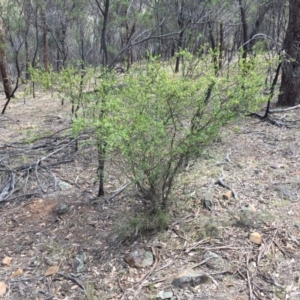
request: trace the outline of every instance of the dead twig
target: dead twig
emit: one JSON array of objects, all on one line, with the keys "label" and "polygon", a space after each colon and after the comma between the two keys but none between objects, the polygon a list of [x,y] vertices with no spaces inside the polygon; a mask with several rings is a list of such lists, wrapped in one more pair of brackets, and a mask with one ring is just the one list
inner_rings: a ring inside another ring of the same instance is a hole
[{"label": "dead twig", "polygon": [[185,241],[188,242],[190,241],[179,233],[177,232],[180,230],[170,227],[169,228],[170,230],[180,238]]},{"label": "dead twig", "polygon": [[247,276],[247,280],[249,291],[249,299],[251,300],[253,299],[253,295],[250,276],[248,269],[246,272]]},{"label": "dead twig", "polygon": [[93,204],[98,202],[102,202],[103,200],[107,203],[108,203],[114,199],[117,196],[123,192],[126,188],[132,184],[132,182],[131,181],[124,184],[116,190],[115,190],[111,196],[106,197],[102,197],[90,198],[89,201]]},{"label": "dead twig", "polygon": [[286,253],[287,252],[283,250],[283,249],[275,239],[273,242],[284,255],[290,258],[291,256],[290,255]]},{"label": "dead twig", "polygon": [[157,269],[155,273],[157,273],[162,270],[172,265],[173,263],[174,265],[174,261],[171,261],[169,262],[165,265],[158,269]]},{"label": "dead twig", "polygon": [[210,239],[211,238],[206,238],[202,240],[195,243],[184,251],[186,253],[188,253],[194,249],[199,247],[201,245],[205,243],[208,243]]},{"label": "dead twig", "polygon": [[258,267],[261,259],[262,258],[269,252],[273,242],[274,242],[276,235],[278,231],[278,230],[277,228],[271,240],[265,245],[261,249],[258,255],[257,260],[257,265]]},{"label": "dead twig", "polygon": [[[179,271],[178,273],[172,275],[157,279],[151,282],[152,283],[154,284],[157,283],[169,280],[171,280],[177,277],[177,275],[181,272],[183,271]],[[208,261],[213,257],[208,257],[210,258],[205,259],[198,263],[193,265],[187,269],[193,269],[200,266],[201,265],[205,264]],[[209,275],[214,275],[214,273],[212,274]],[[218,274],[220,273],[215,273],[217,274]],[[222,271],[221,273],[223,273]],[[204,275],[206,275],[205,273]]]},{"label": "dead twig", "polygon": [[7,199],[4,201],[3,202],[11,201],[25,197],[26,198],[30,198],[34,196],[42,196],[42,194],[41,193],[33,192],[35,193],[31,193],[23,194],[19,196],[13,198]]},{"label": "dead twig", "polygon": [[3,188],[0,194],[0,202],[3,202],[7,200],[15,191],[15,187],[16,181],[15,174],[11,169],[10,172],[7,178]]},{"label": "dead twig", "polygon": [[55,274],[59,276],[60,276],[66,279],[70,280],[76,284],[84,291],[85,291],[85,288],[82,283],[78,281],[75,277],[59,272]]},{"label": "dead twig", "polygon": [[153,273],[157,266],[160,260],[160,255],[159,250],[153,247],[152,246],[152,251],[154,255],[155,258],[155,262],[153,266],[148,273],[147,273],[136,283],[139,284],[139,285],[135,293],[134,294],[134,298],[138,298],[137,297],[139,294],[144,285],[145,284],[143,284],[147,277],[149,277],[149,275]]},{"label": "dead twig", "polygon": [[289,111],[294,110],[300,108],[300,104],[292,107],[290,107],[281,109],[277,109],[269,110],[269,113],[277,113]]},{"label": "dead twig", "polygon": [[8,283],[22,282],[27,281],[39,281],[43,280],[44,277],[42,276],[38,276],[40,277],[31,277],[21,278],[13,280],[9,280]]},{"label": "dead twig", "polygon": [[208,251],[224,249],[233,250],[238,250],[242,249],[242,247],[238,247],[227,245],[229,246],[223,245],[225,246],[213,247],[198,247],[200,248],[207,251],[210,250]]},{"label": "dead twig", "polygon": [[236,191],[228,185],[224,183],[225,176],[223,171],[223,167],[222,170],[222,176],[218,178],[217,182],[215,183],[218,184],[223,187],[231,191],[233,195],[234,198],[237,199],[238,199],[238,197]]}]

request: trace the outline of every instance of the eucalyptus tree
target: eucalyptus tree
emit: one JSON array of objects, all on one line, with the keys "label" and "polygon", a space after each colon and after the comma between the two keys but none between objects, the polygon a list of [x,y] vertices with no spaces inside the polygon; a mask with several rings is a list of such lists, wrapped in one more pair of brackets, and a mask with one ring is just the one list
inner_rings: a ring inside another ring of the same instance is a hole
[{"label": "eucalyptus tree", "polygon": [[283,45],[283,49],[282,54],[283,58],[282,67],[282,77],[280,89],[280,93],[278,99],[278,105],[292,106],[300,103],[300,93],[299,89],[300,83],[300,17],[299,19],[300,11],[300,0],[289,0],[289,19],[285,39]]},{"label": "eucalyptus tree", "polygon": [[[6,46],[4,30],[3,29],[3,20],[1,16],[0,17],[0,70],[2,78],[4,90],[5,94],[7,99],[9,99],[11,95],[11,86],[9,76],[8,74],[7,59],[5,46]],[[6,111],[4,110],[2,113],[3,113]]]},{"label": "eucalyptus tree", "polygon": [[[25,69],[26,63],[24,65],[24,61],[20,61],[20,55],[24,47],[25,37],[28,32],[28,28],[26,25],[26,18],[25,5],[16,0],[17,1],[2,1],[0,9],[0,44],[1,42],[0,57],[1,62],[0,66],[4,90],[7,99],[2,110],[2,114],[4,113],[11,99],[14,95],[19,86],[19,81],[23,69]],[[15,86],[12,87],[10,78],[15,75],[16,79]],[[9,59],[10,66],[12,66],[10,74],[8,68],[7,58]],[[8,46],[10,50],[7,57],[6,49]],[[17,16],[11,19],[11,15]],[[16,70],[16,74],[12,73]]]}]

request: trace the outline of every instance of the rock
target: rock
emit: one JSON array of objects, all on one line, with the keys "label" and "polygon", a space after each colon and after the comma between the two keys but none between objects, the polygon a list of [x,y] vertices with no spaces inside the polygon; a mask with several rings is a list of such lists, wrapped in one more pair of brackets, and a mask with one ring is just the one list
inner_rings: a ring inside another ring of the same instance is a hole
[{"label": "rock", "polygon": [[205,194],[203,200],[202,198],[202,202],[203,208],[205,208],[211,211],[212,207],[212,204],[213,194],[209,191],[208,190]]},{"label": "rock", "polygon": [[210,279],[209,278],[207,275],[195,270],[191,269],[187,269],[178,274],[178,276],[172,281],[172,285],[178,288],[194,287],[206,282]]},{"label": "rock", "polygon": [[79,252],[76,256],[72,264],[73,271],[77,273],[79,273],[83,271],[84,269],[84,254],[83,252]]},{"label": "rock", "polygon": [[249,203],[248,208],[249,210],[253,212],[256,212],[256,209],[254,205],[250,204]]},{"label": "rock", "polygon": [[2,263],[4,265],[9,266],[11,264],[12,258],[13,257],[9,257],[7,256],[3,258]]},{"label": "rock", "polygon": [[243,211],[251,212],[255,213],[256,212],[256,208],[253,206],[255,205],[249,204],[248,205],[243,207],[242,210]]},{"label": "rock", "polygon": [[254,232],[250,234],[249,240],[254,243],[258,245],[260,245],[262,242],[262,235],[261,237],[260,233],[256,232]]},{"label": "rock", "polygon": [[210,251],[207,251],[204,256],[205,260],[206,259],[210,258],[209,259],[206,263],[207,267],[208,267],[214,270],[223,270],[229,268],[229,265],[226,260],[225,260],[221,257],[215,253]]},{"label": "rock", "polygon": [[196,191],[195,192],[195,187],[193,186],[187,186],[183,188],[183,194],[186,195],[194,195]]},{"label": "rock", "polygon": [[60,181],[58,184],[59,187],[63,190],[65,190],[71,187],[72,186],[68,183],[64,181]]},{"label": "rock", "polygon": [[160,291],[156,296],[156,298],[161,299],[168,299],[172,298],[173,294],[173,292],[168,292]]},{"label": "rock", "polygon": [[65,214],[68,210],[68,207],[66,203],[62,202],[58,203],[55,207],[54,210],[57,214],[61,215]]},{"label": "rock", "polygon": [[228,200],[228,199],[232,198],[233,194],[231,190],[227,191],[226,193],[222,195],[222,197],[224,200]]},{"label": "rock", "polygon": [[124,258],[126,262],[130,265],[130,267],[142,268],[147,267],[152,265],[154,260],[153,256],[151,252],[148,252],[143,249],[138,249],[133,251],[130,254]]}]

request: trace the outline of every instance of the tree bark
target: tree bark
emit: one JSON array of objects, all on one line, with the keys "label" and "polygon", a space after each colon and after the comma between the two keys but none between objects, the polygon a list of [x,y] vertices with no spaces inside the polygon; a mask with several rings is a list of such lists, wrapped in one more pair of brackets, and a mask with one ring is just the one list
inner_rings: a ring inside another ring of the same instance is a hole
[{"label": "tree bark", "polygon": [[220,23],[220,31],[219,36],[220,34],[219,49],[219,69],[223,68],[222,67],[223,51],[224,45],[223,47],[224,42],[224,38],[223,25],[224,24]]},{"label": "tree bark", "polygon": [[280,93],[277,104],[281,106],[292,106],[300,104],[300,92],[299,88],[300,84],[300,17],[299,19],[300,11],[300,0],[289,0],[289,20],[286,34],[284,42],[284,59],[282,63],[282,77],[281,82]]},{"label": "tree bark", "polygon": [[27,81],[30,80],[29,65],[30,67],[29,60],[29,51],[28,38],[26,34],[25,40],[25,44],[24,42],[25,46],[25,77]]},{"label": "tree bark", "polygon": [[103,61],[102,59],[103,66],[107,67],[108,65],[108,56],[107,41],[106,37],[109,11],[110,0],[105,0],[104,7],[104,11],[102,8],[99,1],[97,0],[95,0],[98,7],[102,14],[103,18],[103,23],[101,33],[101,47],[100,51],[102,52],[103,50]]},{"label": "tree bark", "polygon": [[[183,39],[185,28],[185,24],[184,20],[182,3],[179,3],[179,1],[177,1],[176,4],[178,12],[178,17],[177,21],[180,31],[177,44],[177,51],[179,51],[182,49],[183,43]],[[175,69],[175,73],[178,73],[179,71],[179,67],[181,58],[182,57],[178,55],[176,58]]]},{"label": "tree bark", "polygon": [[43,53],[44,67],[45,71],[49,72],[49,56],[48,39],[48,30],[46,22],[46,17],[44,12],[42,10],[41,15],[43,22]]},{"label": "tree bark", "polygon": [[10,99],[12,92],[11,86],[9,78],[7,64],[7,60],[5,48],[5,41],[3,27],[3,21],[1,17],[0,18],[0,70],[2,77],[3,85],[5,94],[7,99]]},{"label": "tree bark", "polygon": [[248,43],[247,45],[248,39],[248,27],[247,23],[245,10],[244,6],[242,2],[242,0],[239,0],[240,11],[241,15],[242,30],[243,38],[243,43],[242,47],[243,51],[242,55],[242,59],[246,62],[248,51]]}]

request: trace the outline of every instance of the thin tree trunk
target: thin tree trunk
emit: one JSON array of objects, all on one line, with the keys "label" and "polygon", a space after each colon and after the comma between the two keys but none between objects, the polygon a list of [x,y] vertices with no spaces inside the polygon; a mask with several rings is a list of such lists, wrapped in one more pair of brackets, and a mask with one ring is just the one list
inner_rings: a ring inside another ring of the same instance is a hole
[{"label": "thin tree trunk", "polygon": [[213,58],[213,63],[215,71],[215,75],[219,74],[218,73],[219,68],[218,66],[218,62],[217,49],[215,40],[213,34],[213,30],[211,25],[211,21],[208,22],[209,35],[209,39],[210,39]]},{"label": "thin tree trunk", "polygon": [[[184,33],[184,30],[182,30],[179,35],[179,37],[177,49],[179,51],[182,47],[182,41]],[[175,73],[178,73],[179,72],[179,68],[181,56],[178,55],[176,58],[175,71]]]},{"label": "thin tree trunk", "polygon": [[224,42],[224,38],[223,25],[224,24],[220,23],[220,31],[219,36],[220,34],[219,49],[219,69],[223,68],[222,67],[223,51],[224,45],[223,47]]},{"label": "thin tree trunk", "polygon": [[60,54],[59,49],[60,48],[57,48],[56,61],[56,65],[57,73],[61,72],[60,71],[60,57],[59,52]]},{"label": "thin tree trunk", "polygon": [[278,98],[278,105],[285,106],[292,106],[296,105],[300,103],[300,89],[299,91],[300,83],[300,17],[300,0],[289,0],[289,20],[286,35],[284,42],[284,49],[285,55],[284,59],[282,63],[282,77],[281,81],[280,94]]},{"label": "thin tree trunk", "polygon": [[242,30],[243,38],[243,43],[242,47],[243,51],[242,55],[242,59],[246,62],[248,51],[248,43],[247,45],[248,39],[248,28],[247,24],[245,11],[244,6],[242,2],[242,0],[239,0],[240,11],[241,15]]},{"label": "thin tree trunk", "polygon": [[41,14],[43,21],[43,52],[44,68],[48,73],[49,69],[49,57],[48,40],[48,30],[46,22],[46,17],[43,11]]},{"label": "thin tree trunk", "polygon": [[49,71],[49,63],[48,46],[47,31],[48,30],[44,28],[43,35],[43,44],[44,60],[44,67],[47,72]]},{"label": "thin tree trunk", "polygon": [[[129,29],[129,25],[127,21],[126,22],[126,44],[130,44],[129,43],[132,37],[135,32],[135,21],[134,23],[131,28],[132,29]],[[128,71],[133,62],[133,57],[132,48],[129,48],[127,51],[127,63],[126,70]]]},{"label": "thin tree trunk", "polygon": [[97,138],[99,139],[97,144],[98,148],[98,172],[99,182],[98,197],[103,196],[104,196],[105,192],[104,187],[104,173],[105,163],[106,147],[106,143],[101,140],[101,138]]},{"label": "thin tree trunk", "polygon": [[100,51],[102,52],[103,50],[103,57],[102,62],[104,66],[108,66],[108,53],[107,46],[106,33],[107,29],[108,19],[109,10],[110,0],[105,0],[104,9],[104,10],[102,9],[100,4],[98,0],[95,0],[97,5],[103,16],[103,24],[101,32],[101,47]]},{"label": "thin tree trunk", "polygon": [[3,85],[5,94],[7,99],[10,99],[12,91],[9,78],[7,64],[7,60],[5,48],[6,43],[5,42],[3,27],[3,22],[1,16],[0,19],[0,70],[2,77]]},{"label": "thin tree trunk", "polygon": [[26,33],[25,42],[25,76],[26,80],[29,80],[30,79],[29,68],[29,51],[28,38]]},{"label": "thin tree trunk", "polygon": [[256,20],[253,28],[251,33],[250,34],[250,40],[248,50],[251,51],[255,43],[255,40],[251,39],[259,32],[259,29],[263,21],[266,14],[271,7],[271,5],[269,4],[265,4],[259,7],[259,9],[258,16]]}]

